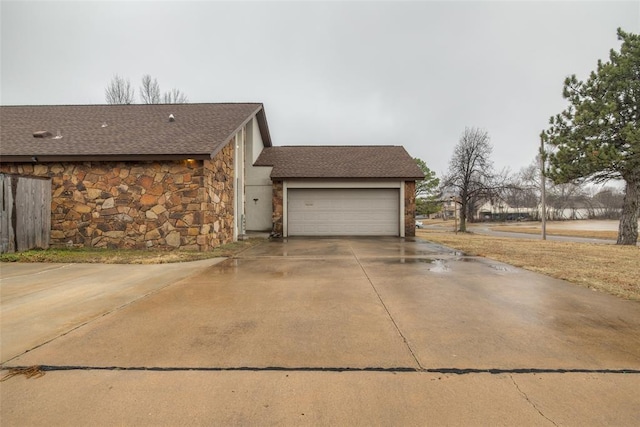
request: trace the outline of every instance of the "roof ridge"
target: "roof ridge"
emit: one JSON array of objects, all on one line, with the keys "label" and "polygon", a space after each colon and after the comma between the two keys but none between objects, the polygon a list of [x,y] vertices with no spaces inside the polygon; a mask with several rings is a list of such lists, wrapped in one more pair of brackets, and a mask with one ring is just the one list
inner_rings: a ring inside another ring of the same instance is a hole
[{"label": "roof ridge", "polygon": [[261,102],[196,102],[194,103],[170,103],[148,104],[141,104],[137,103],[127,104],[30,104],[8,105],[0,105],[0,108],[27,107],[141,107],[164,106],[192,106],[215,105],[265,105]]},{"label": "roof ridge", "polygon": [[404,147],[400,145],[385,144],[381,145],[375,145],[371,144],[361,145],[354,144],[350,145],[344,145],[339,145],[285,145],[274,147],[275,148],[312,148],[316,147],[321,148],[325,147],[326,148],[351,148],[368,147],[372,148],[389,147]]}]

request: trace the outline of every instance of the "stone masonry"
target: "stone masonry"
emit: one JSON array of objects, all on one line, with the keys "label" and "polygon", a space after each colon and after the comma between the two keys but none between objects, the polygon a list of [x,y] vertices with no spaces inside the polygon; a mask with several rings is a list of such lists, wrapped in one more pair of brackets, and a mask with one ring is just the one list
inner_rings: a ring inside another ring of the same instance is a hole
[{"label": "stone masonry", "polygon": [[272,218],[273,228],[272,232],[279,235],[283,235],[283,181],[273,181],[272,202],[273,209],[272,214]]},{"label": "stone masonry", "polygon": [[404,204],[405,226],[405,237],[415,237],[415,219],[416,211],[415,188],[415,181],[405,181],[404,194]]},{"label": "stone masonry", "polygon": [[213,160],[200,160],[132,162],[90,162],[1,164],[0,171],[22,175],[48,177],[52,178],[52,215],[51,246],[181,249],[206,251],[233,240],[234,215],[233,186],[233,144],[228,144]]}]

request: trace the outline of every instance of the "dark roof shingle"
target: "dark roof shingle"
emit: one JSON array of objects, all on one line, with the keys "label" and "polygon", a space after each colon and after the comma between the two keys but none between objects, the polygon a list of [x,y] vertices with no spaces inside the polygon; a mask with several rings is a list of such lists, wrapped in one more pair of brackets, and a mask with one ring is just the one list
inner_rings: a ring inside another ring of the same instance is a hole
[{"label": "dark roof shingle", "polygon": [[275,179],[298,178],[353,178],[357,179],[386,178],[423,179],[424,175],[414,160],[402,146],[286,146],[265,148],[254,164],[258,166],[272,166],[271,178]]},{"label": "dark roof shingle", "polygon": [[[215,104],[105,105],[47,106],[0,106],[0,155],[5,162],[16,156],[59,157],[142,157],[164,155],[180,155],[203,156],[210,155],[221,149],[248,120],[257,114],[265,146],[271,145],[263,107],[261,103],[223,103]],[[33,132],[48,131],[53,137],[35,138]],[[175,116],[175,121],[168,120],[170,115]],[[54,139],[59,132],[62,138]]]}]

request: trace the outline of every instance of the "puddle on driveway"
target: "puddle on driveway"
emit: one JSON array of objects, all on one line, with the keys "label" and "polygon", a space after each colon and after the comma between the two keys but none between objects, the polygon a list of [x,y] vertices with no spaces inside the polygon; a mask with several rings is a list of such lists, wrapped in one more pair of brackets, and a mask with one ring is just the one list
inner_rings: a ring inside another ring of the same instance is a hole
[{"label": "puddle on driveway", "polygon": [[426,270],[436,273],[444,273],[450,271],[450,267],[447,260],[438,258],[435,259],[431,258],[406,258],[402,257],[400,258],[380,258],[370,259],[367,261],[372,261],[377,263],[390,264],[426,264],[429,266]]},{"label": "puddle on driveway", "polygon": [[504,265],[502,265],[490,264],[489,267],[500,272],[514,272],[514,270],[508,266]]},{"label": "puddle on driveway", "polygon": [[[365,259],[368,261],[390,265],[395,264],[426,264],[430,266],[426,270],[435,273],[445,273],[455,271],[457,263],[476,263],[492,270],[497,273],[515,273],[516,269],[508,265],[492,263],[480,258],[463,256],[458,252],[443,255],[443,258],[398,257],[374,258]],[[454,255],[449,257],[446,255]]]},{"label": "puddle on driveway", "polygon": [[[417,264],[415,263],[424,264],[434,264],[454,262],[478,262],[478,260],[472,258],[453,256],[449,258],[431,258],[409,257],[387,257],[383,258],[379,257],[371,258],[360,258],[363,260],[387,264]],[[450,254],[441,254],[445,257]]]},{"label": "puddle on driveway", "polygon": [[415,258],[374,258],[376,259],[371,259],[372,261],[387,264],[415,264],[419,263],[422,264],[433,264],[433,259]]},{"label": "puddle on driveway", "polygon": [[449,271],[450,269],[445,260],[440,259],[436,259],[434,260],[433,261],[433,266],[429,269],[431,272],[440,273],[444,273]]}]

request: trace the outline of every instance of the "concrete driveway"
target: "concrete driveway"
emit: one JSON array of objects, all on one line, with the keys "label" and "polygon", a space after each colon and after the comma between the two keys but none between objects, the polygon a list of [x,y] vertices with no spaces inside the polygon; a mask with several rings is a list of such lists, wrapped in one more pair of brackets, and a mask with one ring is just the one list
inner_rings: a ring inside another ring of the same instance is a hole
[{"label": "concrete driveway", "polygon": [[42,345],[87,323],[149,295],[188,276],[195,274],[198,270],[219,263],[224,258],[218,258],[180,264],[138,265],[92,264],[0,263],[0,312],[2,345],[0,349],[0,361],[4,363],[18,355]]},{"label": "concrete driveway", "polygon": [[[192,270],[193,274],[132,301],[84,322],[80,326],[6,362],[4,367],[45,365],[46,375],[38,379],[12,378],[1,384],[2,421],[11,424],[240,424],[290,424],[421,425],[426,424],[627,425],[640,423],[640,305],[495,262],[472,257],[417,239],[381,239],[294,239],[266,242],[219,264]],[[34,309],[33,322],[49,323]],[[10,334],[31,334],[27,328]]]}]

